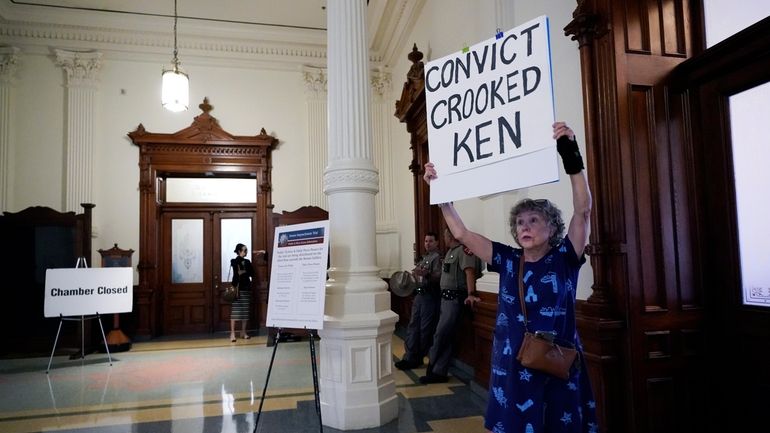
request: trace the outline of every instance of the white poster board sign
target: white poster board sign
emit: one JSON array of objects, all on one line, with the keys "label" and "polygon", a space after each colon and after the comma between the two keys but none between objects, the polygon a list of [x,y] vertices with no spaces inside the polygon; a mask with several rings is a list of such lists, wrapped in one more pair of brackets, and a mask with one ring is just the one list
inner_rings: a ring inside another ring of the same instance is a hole
[{"label": "white poster board sign", "polygon": [[88,315],[97,313],[101,314],[131,312],[133,304],[133,269],[129,267],[119,268],[80,268],[50,269],[46,271],[44,304],[44,317],[51,317]]},{"label": "white poster board sign", "polygon": [[430,204],[434,204],[517,189],[558,180],[559,173],[555,142],[552,137],[552,125],[555,118],[551,64],[548,17],[542,16],[470,47],[467,52],[458,52],[428,63],[425,68],[426,103],[430,159],[435,165],[438,177],[431,182]]},{"label": "white poster board sign", "polygon": [[266,324],[271,327],[284,328],[293,328],[322,329],[324,320],[325,288],[327,271],[329,220],[293,225],[276,227],[274,237],[273,252]]}]

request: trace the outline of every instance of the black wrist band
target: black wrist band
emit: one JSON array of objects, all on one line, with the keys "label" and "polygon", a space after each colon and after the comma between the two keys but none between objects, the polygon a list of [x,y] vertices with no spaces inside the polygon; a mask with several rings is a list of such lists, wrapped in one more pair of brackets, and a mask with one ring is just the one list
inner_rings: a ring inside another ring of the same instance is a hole
[{"label": "black wrist band", "polygon": [[570,175],[578,173],[584,169],[584,163],[576,141],[570,139],[566,136],[561,136],[557,141],[557,150],[561,157],[566,173]]}]

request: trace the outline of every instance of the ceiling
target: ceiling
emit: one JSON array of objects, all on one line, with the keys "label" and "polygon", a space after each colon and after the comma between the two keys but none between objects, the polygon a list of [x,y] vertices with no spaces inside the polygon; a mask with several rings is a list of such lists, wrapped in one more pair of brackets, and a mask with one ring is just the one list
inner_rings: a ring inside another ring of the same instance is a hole
[{"label": "ceiling", "polygon": [[[260,63],[266,67],[282,68],[300,65],[322,66],[326,63],[327,21],[326,0],[177,0],[179,46],[187,62],[203,63],[220,59]],[[166,56],[173,40],[174,0],[0,0],[0,45],[16,46],[27,52],[45,53],[54,48],[81,50],[99,50],[107,55],[130,52],[140,56]],[[366,13],[370,56],[373,66],[387,68],[395,63],[406,45],[412,46],[407,40],[426,0],[368,0]]]},{"label": "ceiling", "polygon": [[[180,20],[245,24],[293,28],[316,29],[326,29],[326,0],[177,0],[177,7]],[[174,17],[174,0],[4,0],[17,8],[26,8],[29,12],[52,13],[91,13],[96,12],[118,16],[129,19],[154,16],[161,17]]]}]

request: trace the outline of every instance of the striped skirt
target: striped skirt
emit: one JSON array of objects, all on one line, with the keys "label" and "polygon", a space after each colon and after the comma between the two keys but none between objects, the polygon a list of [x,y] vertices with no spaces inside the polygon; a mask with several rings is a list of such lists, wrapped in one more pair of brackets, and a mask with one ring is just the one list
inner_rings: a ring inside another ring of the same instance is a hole
[{"label": "striped skirt", "polygon": [[231,305],[231,312],[230,319],[235,320],[250,320],[251,289],[239,291],[238,299],[234,301]]}]

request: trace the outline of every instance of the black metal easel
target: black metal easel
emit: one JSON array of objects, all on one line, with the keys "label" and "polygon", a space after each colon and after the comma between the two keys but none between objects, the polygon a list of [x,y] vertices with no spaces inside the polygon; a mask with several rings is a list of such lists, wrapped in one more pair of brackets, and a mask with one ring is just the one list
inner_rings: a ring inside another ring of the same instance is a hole
[{"label": "black metal easel", "polygon": [[[46,372],[48,375],[60,333],[63,321],[81,321],[81,345],[80,358],[84,360],[85,354],[85,346],[84,342],[85,338],[85,331],[84,326],[85,320],[97,319],[102,334],[106,352],[108,355],[110,366],[112,366],[112,361],[104,331],[99,313],[97,312],[93,315],[81,315],[79,318],[75,317],[65,317],[60,314],[60,320],[57,332]],[[75,268],[80,268],[81,266],[87,268],[87,263],[85,257],[78,257]]]},{"label": "black metal easel", "polygon": [[[314,390],[315,406],[319,421],[319,431],[323,433],[323,428],[321,411],[319,393],[315,344],[316,330],[308,330],[306,327],[305,329],[309,334],[309,341],[311,360],[312,374]],[[256,433],[258,428],[266,393],[277,348],[281,339],[280,337],[282,329],[278,327],[272,354],[262,395],[254,426],[253,433]]]}]

